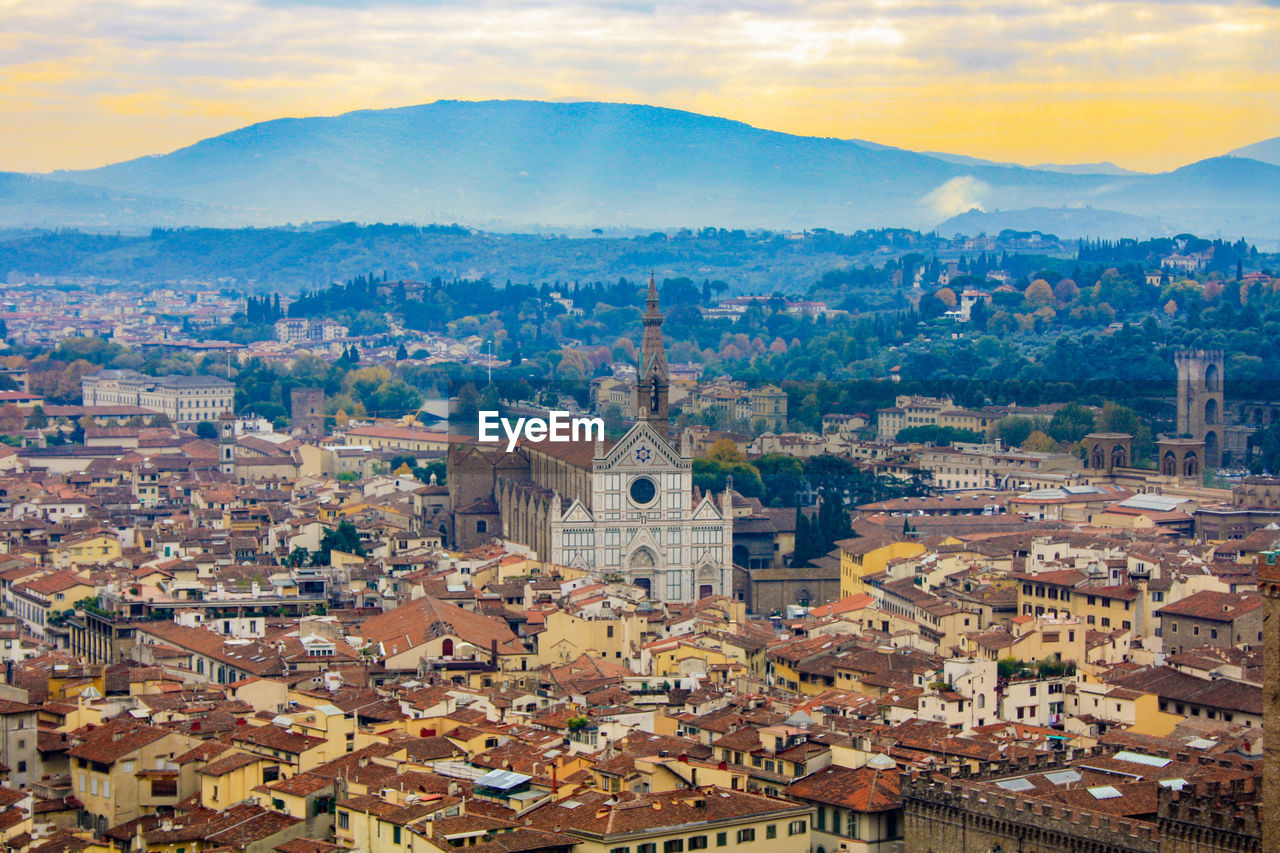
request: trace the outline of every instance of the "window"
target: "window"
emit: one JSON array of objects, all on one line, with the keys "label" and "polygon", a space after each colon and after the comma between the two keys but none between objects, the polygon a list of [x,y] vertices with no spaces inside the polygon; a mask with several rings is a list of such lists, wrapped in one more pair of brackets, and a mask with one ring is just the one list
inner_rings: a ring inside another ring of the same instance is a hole
[{"label": "window", "polygon": [[777,824],[769,824],[766,828],[766,839],[775,839],[777,836]]},{"label": "window", "polygon": [[718,832],[716,836],[716,847],[722,847],[727,845],[727,832]]},{"label": "window", "polygon": [[753,842],[755,839],[755,828],[744,828],[737,831],[737,842],[738,844]]},{"label": "window", "polygon": [[630,853],[630,847],[626,846],[611,848],[610,853]]},{"label": "window", "polygon": [[393,827],[393,844],[397,845],[401,844],[402,829],[398,824]]},{"label": "window", "polygon": [[821,831],[825,831],[826,827],[826,811],[824,806],[820,805],[817,807],[816,818],[816,828]]},{"label": "window", "polygon": [[806,831],[806,822],[803,820],[797,820],[789,823],[788,828],[788,835],[792,836],[802,834]]},{"label": "window", "polygon": [[683,853],[684,847],[684,843],[683,839],[671,839],[664,842],[664,853]]},{"label": "window", "polygon": [[708,837],[704,835],[690,837],[688,840],[688,849],[692,851],[695,850],[705,850],[708,846]]},{"label": "window", "polygon": [[638,845],[637,849],[638,853],[656,853],[656,843],[645,843]]},{"label": "window", "polygon": [[349,812],[345,811],[338,811],[338,825],[340,829],[349,829],[350,820],[349,817]]}]

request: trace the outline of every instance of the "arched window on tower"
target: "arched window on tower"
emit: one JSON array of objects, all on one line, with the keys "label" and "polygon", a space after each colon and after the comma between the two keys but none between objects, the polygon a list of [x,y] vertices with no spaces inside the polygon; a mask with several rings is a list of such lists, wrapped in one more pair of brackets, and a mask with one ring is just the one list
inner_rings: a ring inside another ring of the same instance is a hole
[{"label": "arched window on tower", "polygon": [[1206,390],[1212,393],[1220,390],[1221,377],[1220,372],[1216,364],[1212,364],[1206,365],[1204,376],[1204,382]]}]

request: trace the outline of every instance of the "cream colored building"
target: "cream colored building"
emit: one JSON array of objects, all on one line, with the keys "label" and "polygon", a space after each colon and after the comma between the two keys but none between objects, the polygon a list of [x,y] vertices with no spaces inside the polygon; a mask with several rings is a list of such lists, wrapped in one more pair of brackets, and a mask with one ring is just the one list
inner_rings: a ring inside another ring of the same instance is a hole
[{"label": "cream colored building", "polygon": [[234,412],[235,383],[214,376],[202,375],[189,376],[175,375],[153,377],[129,369],[107,369],[86,376],[81,380],[83,405],[87,407],[118,406],[137,406],[167,415],[173,423],[192,424],[202,421],[216,421],[219,415]]}]

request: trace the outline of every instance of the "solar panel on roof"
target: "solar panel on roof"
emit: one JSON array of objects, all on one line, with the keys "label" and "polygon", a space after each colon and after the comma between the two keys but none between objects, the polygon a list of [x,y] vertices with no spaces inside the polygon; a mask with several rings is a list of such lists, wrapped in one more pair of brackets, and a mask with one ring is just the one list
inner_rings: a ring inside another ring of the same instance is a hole
[{"label": "solar panel on roof", "polygon": [[1099,786],[1086,789],[1096,799],[1107,799],[1121,797],[1122,793],[1112,786]]},{"label": "solar panel on roof", "polygon": [[1010,779],[997,781],[995,784],[1005,790],[1013,792],[1018,792],[1034,790],[1035,785],[1025,778]]},{"label": "solar panel on roof", "polygon": [[1174,778],[1174,779],[1159,780],[1159,786],[1165,788],[1170,788],[1176,791],[1181,791],[1183,787],[1187,784],[1187,780],[1183,778]]},{"label": "solar panel on roof", "polygon": [[1218,745],[1218,742],[1213,740],[1202,738],[1197,738],[1187,742],[1187,747],[1195,749],[1208,749]]},{"label": "solar panel on roof", "polygon": [[1077,770],[1064,770],[1044,774],[1045,779],[1055,785],[1064,785],[1081,781],[1083,777]]},{"label": "solar panel on roof", "polygon": [[508,790],[531,780],[532,777],[506,770],[493,770],[476,780],[475,785],[500,790]]},{"label": "solar panel on roof", "polygon": [[1117,504],[1122,507],[1162,511],[1171,511],[1177,508],[1183,501],[1179,499],[1147,494],[1133,496]]},{"label": "solar panel on roof", "polygon": [[1132,751],[1124,750],[1116,753],[1113,757],[1117,760],[1125,761],[1152,767],[1162,768],[1171,763],[1171,759],[1148,755]]}]

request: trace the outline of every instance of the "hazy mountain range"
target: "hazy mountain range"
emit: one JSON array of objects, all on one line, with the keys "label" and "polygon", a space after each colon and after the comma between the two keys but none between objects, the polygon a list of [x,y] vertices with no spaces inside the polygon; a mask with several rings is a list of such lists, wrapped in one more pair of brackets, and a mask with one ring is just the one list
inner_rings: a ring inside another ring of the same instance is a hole
[{"label": "hazy mountain range", "polygon": [[1139,236],[1186,231],[1273,243],[1280,237],[1280,140],[1271,140],[1161,174],[1138,174],[1108,164],[1021,166],[937,153],[919,153],[864,141],[796,136],[689,112],[625,104],[515,101],[439,102],[419,106],[259,123],[175,151],[98,168],[36,176],[0,174],[0,226],[67,226],[136,229],[157,225],[269,225],[329,220],[380,222],[456,222],[494,229],[699,226],[854,229],[893,226],[975,232],[1009,227],[1075,236]]}]

